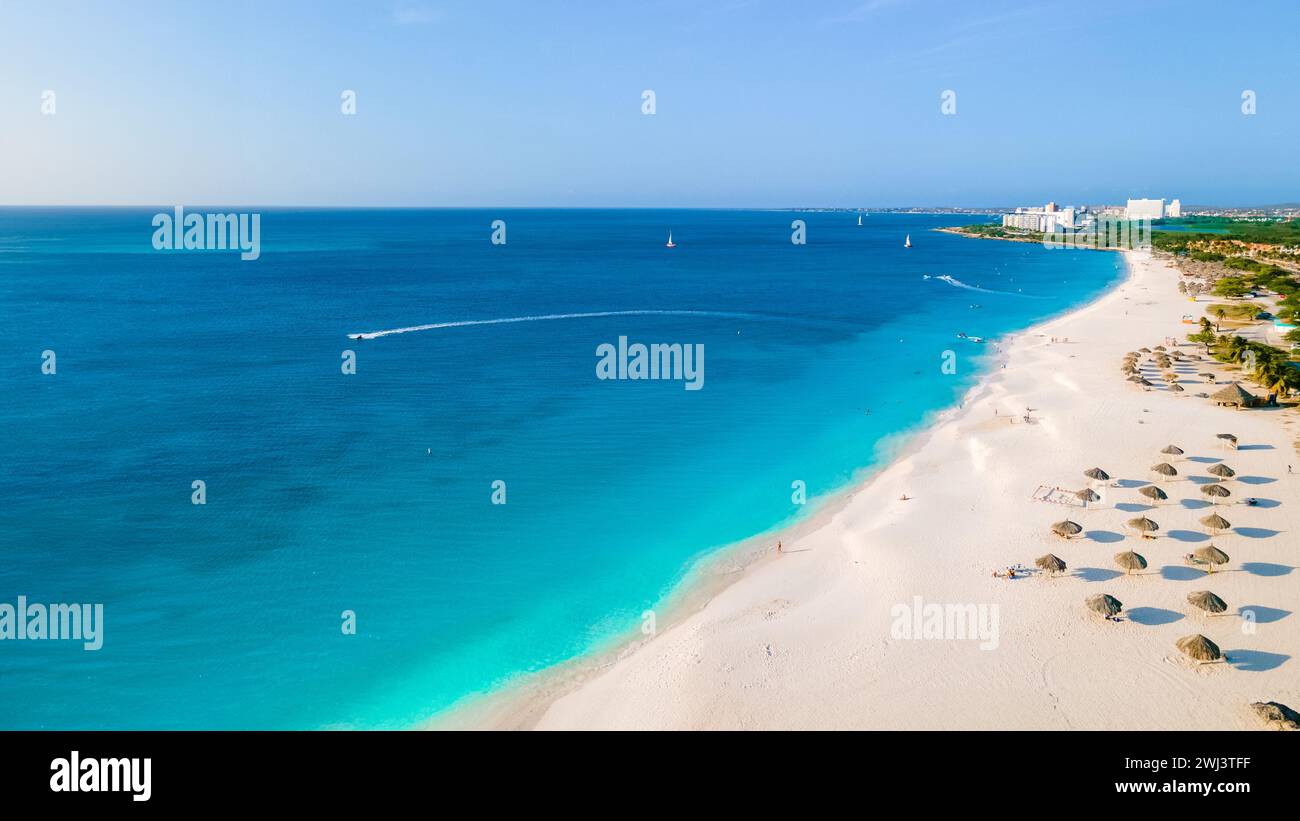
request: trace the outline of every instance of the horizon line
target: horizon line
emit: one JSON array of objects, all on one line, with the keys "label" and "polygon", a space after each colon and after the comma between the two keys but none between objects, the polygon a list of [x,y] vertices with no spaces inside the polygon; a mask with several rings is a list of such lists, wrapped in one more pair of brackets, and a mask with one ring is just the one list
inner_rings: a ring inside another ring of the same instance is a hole
[{"label": "horizon line", "polygon": [[[265,203],[199,203],[188,205],[182,203],[62,203],[56,204],[0,203],[0,209],[123,209],[170,208],[178,207],[199,209],[214,208],[245,208],[323,210],[504,210],[568,211],[589,210],[655,211],[805,211],[810,210],[883,211],[909,210],[914,211],[996,211],[1019,208],[1025,205],[989,205],[969,206],[926,204],[892,205],[816,205],[742,206],[729,205],[695,206],[573,205],[551,206],[527,205],[392,205]],[[1183,204],[1184,209],[1216,209],[1247,210],[1300,208],[1300,201],[1262,204],[1234,205],[1195,203]],[[1089,205],[1119,205],[1119,203],[1085,203]]]}]

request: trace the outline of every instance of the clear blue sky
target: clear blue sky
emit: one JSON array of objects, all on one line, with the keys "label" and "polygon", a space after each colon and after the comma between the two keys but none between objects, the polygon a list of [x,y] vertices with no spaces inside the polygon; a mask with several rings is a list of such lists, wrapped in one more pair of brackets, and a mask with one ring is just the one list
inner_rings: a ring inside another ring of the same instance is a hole
[{"label": "clear blue sky", "polygon": [[[916,0],[720,0],[396,2],[0,0],[0,204],[486,205],[571,206],[1002,205],[1044,201],[1108,203],[1131,196],[1180,197],[1185,204],[1262,204],[1300,200],[1300,2],[1153,2],[1007,3]],[[344,88],[358,92],[357,116],[339,113]],[[657,93],[656,115],[640,114],[643,88]],[[940,114],[940,94],[957,92],[957,115]],[[1257,92],[1257,115],[1240,113],[1245,88]],[[41,115],[41,93],[55,90],[57,114]]]}]

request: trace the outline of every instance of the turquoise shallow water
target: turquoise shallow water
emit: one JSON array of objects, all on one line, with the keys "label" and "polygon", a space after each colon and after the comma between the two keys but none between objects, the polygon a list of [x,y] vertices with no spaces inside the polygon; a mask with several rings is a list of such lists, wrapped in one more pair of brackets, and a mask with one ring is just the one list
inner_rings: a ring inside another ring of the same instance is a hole
[{"label": "turquoise shallow water", "polygon": [[[0,209],[1,422],[7,445],[0,485],[0,601],[103,602],[104,648],[90,653],[71,642],[0,642],[0,727],[227,728],[405,727],[465,696],[574,656],[633,627],[702,554],[792,519],[791,482],[802,479],[813,503],[884,457],[882,443],[919,425],[975,383],[986,349],[955,335],[999,336],[1093,298],[1122,274],[1118,255],[968,239],[927,230],[970,218],[874,214],[859,229],[852,214],[733,211],[262,211],[262,259],[242,263],[236,253],[152,251],[151,209]],[[598,381],[595,348],[619,339],[704,345],[704,389],[690,392],[676,381]],[[681,311],[454,327],[359,341],[346,334],[428,323],[610,311]],[[789,243],[792,219],[807,221],[808,245]],[[489,243],[492,220],[507,221],[507,245]],[[41,351],[57,352],[57,375],[41,375]],[[192,480],[207,482],[207,505],[191,505]],[[343,350],[357,351],[357,374],[340,373]],[[491,505],[492,481],[506,482],[507,505]],[[356,611],[357,635],[340,631],[342,611]],[[958,374],[941,373],[944,350],[956,352]],[[662,247],[669,228],[679,248]]]}]

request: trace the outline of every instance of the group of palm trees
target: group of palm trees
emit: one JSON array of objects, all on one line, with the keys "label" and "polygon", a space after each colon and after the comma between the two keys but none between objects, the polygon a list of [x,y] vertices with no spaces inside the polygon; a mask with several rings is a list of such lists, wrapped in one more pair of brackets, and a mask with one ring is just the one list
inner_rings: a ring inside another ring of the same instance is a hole
[{"label": "group of palm trees", "polygon": [[1283,397],[1300,388],[1300,370],[1292,366],[1287,353],[1275,347],[1258,343],[1253,343],[1240,336],[1233,336],[1225,340],[1220,339],[1220,349],[1230,361],[1241,362],[1244,371],[1253,364],[1253,368],[1250,372],[1250,378],[1273,394]]},{"label": "group of palm trees", "polygon": [[[1215,356],[1223,361],[1240,363],[1244,373],[1269,392],[1279,397],[1284,397],[1295,391],[1300,391],[1300,370],[1292,366],[1288,353],[1273,346],[1248,340],[1241,336],[1216,335],[1214,327],[1208,318],[1201,317],[1201,332],[1189,336],[1190,340],[1203,344],[1208,355],[1212,347],[1216,349]],[[1215,314],[1224,314],[1221,307]]]}]

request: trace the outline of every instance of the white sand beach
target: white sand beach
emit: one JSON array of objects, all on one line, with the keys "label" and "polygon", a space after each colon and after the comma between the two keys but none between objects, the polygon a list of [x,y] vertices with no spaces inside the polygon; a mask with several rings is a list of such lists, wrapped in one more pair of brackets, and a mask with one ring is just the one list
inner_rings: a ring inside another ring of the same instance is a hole
[{"label": "white sand beach", "polygon": [[[1195,374],[1226,371],[1223,365],[1184,367],[1182,394],[1128,384],[1118,368],[1124,353],[1193,331],[1180,317],[1205,310],[1178,294],[1176,269],[1143,253],[1128,253],[1131,277],[1095,303],[1005,341],[1006,368],[993,373],[915,447],[811,527],[784,535],[784,551],[756,562],[702,605],[552,700],[496,714],[489,724],[557,729],[881,728],[886,729],[1240,729],[1262,727],[1247,705],[1260,699],[1300,705],[1300,575],[1295,522],[1300,462],[1293,449],[1295,411],[1222,409],[1195,394],[1217,390]],[[917,596],[927,605],[997,605],[996,648],[981,649],[982,640],[895,638],[895,605],[914,606]],[[1085,510],[1033,499],[1039,486],[1076,490],[1090,485],[1082,471],[1098,465],[1112,477],[1093,486],[1105,497]],[[1174,648],[1177,638],[1201,632],[1222,647],[1229,661],[1195,666]],[[1066,575],[995,578],[992,573],[1052,551],[1069,563]],[[1212,508],[1198,487],[1219,460],[1237,470],[1228,500]],[[1232,562],[1211,576],[1184,563],[1183,555],[1212,543],[1229,554]],[[1157,478],[1148,468],[1171,461],[1181,475],[1159,483],[1170,498],[1152,507],[1136,488]],[[1107,621],[1084,606],[1086,596],[1108,592],[1125,604],[1122,621]],[[1211,590],[1228,602],[1228,613],[1211,617],[1188,604],[1188,593]],[[1112,557],[1128,549],[1147,557],[1148,570],[1122,576]],[[1143,514],[1159,523],[1158,539],[1142,540],[1123,523]],[[1216,511],[1232,522],[1233,531],[1210,539],[1198,520]],[[1084,535],[1066,542],[1048,532],[1051,524],[1067,517],[1083,525]],[[1215,433],[1239,436],[1240,450],[1226,449]],[[1159,453],[1169,443],[1187,451],[1177,458]]]}]

